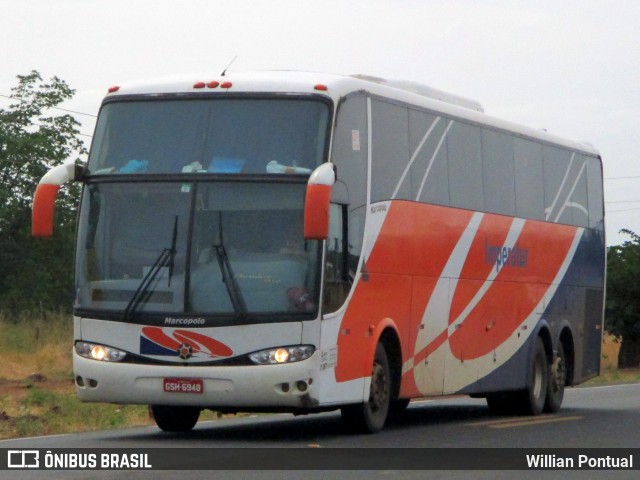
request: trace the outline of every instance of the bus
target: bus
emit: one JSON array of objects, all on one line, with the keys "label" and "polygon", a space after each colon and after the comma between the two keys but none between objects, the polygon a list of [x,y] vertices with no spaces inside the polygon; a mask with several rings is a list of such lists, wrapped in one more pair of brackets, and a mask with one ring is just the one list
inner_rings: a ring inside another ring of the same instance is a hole
[{"label": "bus", "polygon": [[463,394],[484,399],[495,414],[537,414],[559,410],[566,388],[599,374],[606,261],[601,157],[592,146],[488,116],[479,103],[412,82],[371,77],[294,72],[237,72],[111,87],[101,106],[87,163],[56,166],[42,178],[34,197],[32,230],[35,237],[53,234],[55,195],[65,182],[83,183],[76,240],[73,367],[77,394],[81,401],[150,405],[157,425],[164,431],[187,432],[195,426],[202,410],[306,413],[340,410],[347,427],[359,432],[377,432],[415,398]]}]

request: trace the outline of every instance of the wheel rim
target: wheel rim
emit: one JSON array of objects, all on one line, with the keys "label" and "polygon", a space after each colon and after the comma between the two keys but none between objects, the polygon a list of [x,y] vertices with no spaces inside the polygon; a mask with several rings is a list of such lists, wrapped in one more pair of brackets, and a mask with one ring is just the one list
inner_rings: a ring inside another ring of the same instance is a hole
[{"label": "wheel rim", "polygon": [[384,409],[389,397],[389,384],[387,375],[382,365],[375,363],[373,368],[369,402],[370,410],[374,413],[376,413],[383,409]]},{"label": "wheel rim", "polygon": [[558,356],[555,366],[555,371],[553,385],[554,392],[558,392],[561,391],[565,383],[566,379],[565,365],[562,357]]}]

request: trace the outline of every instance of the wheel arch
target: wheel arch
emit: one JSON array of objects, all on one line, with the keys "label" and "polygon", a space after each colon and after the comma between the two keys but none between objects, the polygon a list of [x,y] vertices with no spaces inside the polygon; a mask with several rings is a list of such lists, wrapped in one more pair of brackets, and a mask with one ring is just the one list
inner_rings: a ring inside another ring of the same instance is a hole
[{"label": "wheel arch", "polygon": [[548,323],[544,320],[539,323],[535,333],[532,337],[533,340],[531,350],[531,355],[535,350],[535,340],[539,337],[542,339],[548,363],[551,363],[554,357],[553,341],[550,327]]}]

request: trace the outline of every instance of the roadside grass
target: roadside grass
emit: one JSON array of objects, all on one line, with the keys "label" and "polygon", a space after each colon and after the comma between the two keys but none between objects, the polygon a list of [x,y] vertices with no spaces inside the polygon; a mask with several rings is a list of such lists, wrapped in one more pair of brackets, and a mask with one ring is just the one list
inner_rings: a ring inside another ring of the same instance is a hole
[{"label": "roadside grass", "polygon": [[28,379],[34,376],[45,377],[50,380],[72,379],[71,345],[73,336],[73,325],[70,315],[61,313],[45,313],[35,316],[24,315],[16,317],[10,317],[0,311],[0,380],[21,380]]},{"label": "roadside grass", "polygon": [[586,387],[608,385],[632,383],[636,383],[640,382],[640,369],[617,369],[617,363],[618,355],[620,347],[620,343],[615,340],[615,338],[609,335],[605,335],[602,346],[601,357],[601,364],[600,375],[580,385]]},{"label": "roadside grass", "polygon": [[622,370],[614,369],[606,369],[608,370],[603,370],[599,376],[590,380],[579,386],[590,387],[595,386],[610,385],[636,383],[640,382],[640,369],[626,369]]},{"label": "roadside grass", "polygon": [[8,438],[25,437],[108,429],[130,426],[137,426],[148,425],[152,423],[148,415],[147,408],[143,406],[121,406],[109,404],[94,404],[82,403],[77,400],[72,383],[69,387],[61,391],[50,390],[47,386],[30,388],[24,395],[6,395],[0,398],[0,438]]},{"label": "roadside grass", "polygon": [[121,427],[132,425],[152,424],[145,406],[128,406],[89,404],[79,402],[75,396],[72,371],[71,346],[73,335],[73,325],[70,315],[61,313],[45,313],[35,316],[10,317],[0,313],[0,438],[11,438],[54,434]]},{"label": "roadside grass", "polygon": [[[70,314],[49,312],[31,316],[25,315],[10,317],[0,311],[0,439],[58,434],[150,425],[155,425],[147,406],[88,403],[81,402],[76,398],[72,367],[73,322]],[[200,419],[207,420],[219,418],[215,412],[203,412]]]},{"label": "roadside grass", "polygon": [[[154,424],[147,406],[82,403],[76,398],[73,378],[71,354],[73,335],[73,323],[70,315],[61,313],[45,313],[35,316],[22,316],[11,318],[0,312],[0,439],[58,434],[150,425]],[[584,386],[640,382],[640,369],[618,370],[616,364],[619,345],[610,337],[605,337],[602,350],[601,375],[585,383]],[[217,412],[202,412],[201,420],[219,419]]]}]

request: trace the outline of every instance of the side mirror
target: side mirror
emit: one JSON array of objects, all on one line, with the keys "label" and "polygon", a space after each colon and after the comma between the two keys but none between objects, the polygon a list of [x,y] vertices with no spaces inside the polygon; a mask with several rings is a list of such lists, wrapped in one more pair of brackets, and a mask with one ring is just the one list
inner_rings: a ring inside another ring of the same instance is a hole
[{"label": "side mirror", "polygon": [[306,195],[304,213],[304,238],[307,240],[324,240],[328,238],[329,224],[329,214],[331,193],[332,187],[336,181],[335,166],[330,163],[324,163],[313,171],[308,181]]},{"label": "side mirror", "polygon": [[53,168],[43,176],[38,185],[34,196],[32,210],[32,236],[37,237],[51,237],[53,234],[54,216],[54,206],[60,187],[67,182],[81,178],[83,170],[83,166],[72,163],[67,163]]}]

